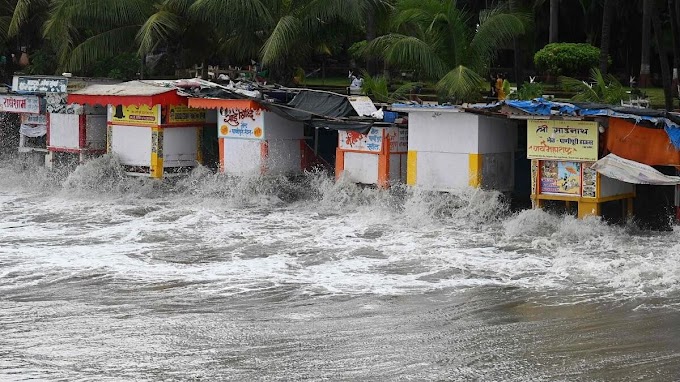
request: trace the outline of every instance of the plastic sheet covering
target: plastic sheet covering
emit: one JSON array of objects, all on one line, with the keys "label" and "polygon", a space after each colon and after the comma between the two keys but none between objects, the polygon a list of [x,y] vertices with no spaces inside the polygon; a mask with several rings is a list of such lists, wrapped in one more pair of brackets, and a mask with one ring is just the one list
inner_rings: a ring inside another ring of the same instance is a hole
[{"label": "plastic sheet covering", "polygon": [[671,142],[667,133],[662,129],[645,127],[620,118],[610,118],[605,140],[606,148],[609,152],[631,160],[653,166],[660,165],[676,166],[680,165],[680,153]]},{"label": "plastic sheet covering", "polygon": [[40,137],[46,135],[47,131],[47,127],[48,126],[44,125],[20,124],[20,134],[30,138]]},{"label": "plastic sheet covering", "polygon": [[680,184],[680,176],[671,176],[665,175],[650,166],[620,157],[614,154],[610,154],[594,163],[591,167],[601,174],[610,178],[633,184],[668,185],[675,185]]}]

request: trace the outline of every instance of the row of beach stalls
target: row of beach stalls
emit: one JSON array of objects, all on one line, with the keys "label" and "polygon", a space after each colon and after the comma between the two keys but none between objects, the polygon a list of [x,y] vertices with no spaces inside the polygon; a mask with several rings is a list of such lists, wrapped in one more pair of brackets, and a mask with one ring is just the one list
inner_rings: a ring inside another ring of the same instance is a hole
[{"label": "row of beach stalls", "polygon": [[542,99],[459,106],[404,104],[383,105],[379,110],[367,97],[341,95],[328,92],[273,87],[263,88],[250,84],[216,83],[196,79],[173,81],[136,81],[114,84],[93,84],[62,97],[46,91],[44,97],[58,99],[59,108],[15,109],[30,116],[22,119],[22,135],[33,118],[45,126],[47,165],[53,164],[55,155],[70,153],[80,156],[114,153],[129,174],[159,178],[182,174],[201,163],[229,175],[298,175],[317,165],[333,169],[338,179],[385,188],[399,183],[434,191],[448,191],[468,187],[501,191],[535,208],[560,208],[581,217],[589,215],[644,215],[668,206],[680,206],[675,186],[680,183],[675,171],[680,162],[680,118],[675,114],[640,108],[553,102]]}]

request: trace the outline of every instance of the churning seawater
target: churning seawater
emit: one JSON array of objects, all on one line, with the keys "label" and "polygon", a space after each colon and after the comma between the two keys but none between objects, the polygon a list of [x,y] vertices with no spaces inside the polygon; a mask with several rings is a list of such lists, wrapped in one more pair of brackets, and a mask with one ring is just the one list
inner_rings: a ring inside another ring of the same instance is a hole
[{"label": "churning seawater", "polygon": [[637,230],[634,223],[616,227],[595,219],[578,220],[541,211],[510,212],[497,194],[470,189],[447,195],[399,188],[386,192],[334,181],[324,174],[310,174],[294,182],[281,178],[232,179],[200,168],[185,178],[163,183],[124,176],[114,158],[104,157],[77,168],[73,173],[50,172],[11,158],[0,163],[0,380],[93,381],[219,380],[238,381],[641,381],[680,381],[680,231],[658,233]]}]

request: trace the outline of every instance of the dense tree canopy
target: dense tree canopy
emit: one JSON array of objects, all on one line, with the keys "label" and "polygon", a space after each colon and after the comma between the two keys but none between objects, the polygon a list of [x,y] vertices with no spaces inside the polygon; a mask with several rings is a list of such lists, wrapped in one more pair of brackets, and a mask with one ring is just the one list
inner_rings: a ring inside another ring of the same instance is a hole
[{"label": "dense tree canopy", "polygon": [[625,84],[631,76],[660,85],[663,79],[662,70],[670,61],[675,69],[680,63],[680,39],[674,39],[671,30],[677,29],[680,6],[680,0],[633,0],[617,6],[606,0],[484,0],[88,0],[0,0],[0,44],[4,45],[5,55],[18,57],[24,49],[32,59],[31,72],[49,74],[64,71],[93,75],[120,73],[121,77],[131,77],[140,70],[145,57],[162,57],[165,67],[157,73],[167,75],[179,69],[205,64],[248,65],[254,59],[272,71],[275,80],[288,81],[299,68],[314,69],[326,61],[350,68],[354,56],[358,66],[372,75],[407,72],[418,80],[433,84],[443,98],[459,101],[474,97],[484,79],[497,70],[515,74],[513,81],[522,82],[532,75],[544,75],[533,63],[534,54],[550,41],[584,43],[605,48],[599,60],[600,71],[611,73]]}]

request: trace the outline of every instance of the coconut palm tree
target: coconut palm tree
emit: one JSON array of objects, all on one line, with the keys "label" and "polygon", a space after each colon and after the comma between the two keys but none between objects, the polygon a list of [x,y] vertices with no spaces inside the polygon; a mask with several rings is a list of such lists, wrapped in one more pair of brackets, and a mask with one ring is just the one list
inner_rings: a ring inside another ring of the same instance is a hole
[{"label": "coconut palm tree", "polygon": [[427,79],[437,80],[437,88],[443,96],[459,101],[469,98],[477,92],[484,81],[483,76],[487,72],[489,64],[498,48],[524,32],[525,19],[523,15],[510,13],[500,6],[483,12],[479,15],[479,23],[475,26],[471,23],[472,17],[458,6],[456,0],[399,0],[396,5],[393,21],[393,33],[378,37],[367,45],[365,54],[378,56],[391,66],[406,70],[414,70]]},{"label": "coconut palm tree", "polygon": [[604,0],[603,5],[602,30],[601,38],[599,68],[602,74],[607,74],[609,59],[609,50],[611,37],[612,17],[614,2],[611,0]]},{"label": "coconut palm tree", "polygon": [[[275,16],[276,21],[261,49],[261,58],[264,65],[277,65],[288,61],[296,55],[306,57],[314,51],[329,51],[330,45],[338,42],[338,35],[347,34],[348,31],[364,29],[368,21],[374,21],[376,12],[391,8],[391,1],[387,0],[316,0],[298,1],[281,1],[282,6],[278,7]],[[372,35],[374,25],[368,25],[369,31]],[[374,16],[372,20],[368,15]]]},{"label": "coconut palm tree", "polygon": [[62,70],[78,70],[98,60],[134,49],[130,44],[139,28],[152,13],[154,1],[148,0],[17,0],[8,29],[8,36],[13,37],[23,33],[23,28],[37,20],[42,27],[42,35],[55,49]]},{"label": "coconut palm tree", "polygon": [[651,16],[654,6],[653,0],[643,0],[642,30],[641,47],[641,62],[639,78],[639,85],[642,87],[646,87],[650,85],[651,69],[650,61],[651,41],[652,37],[651,32]]}]

